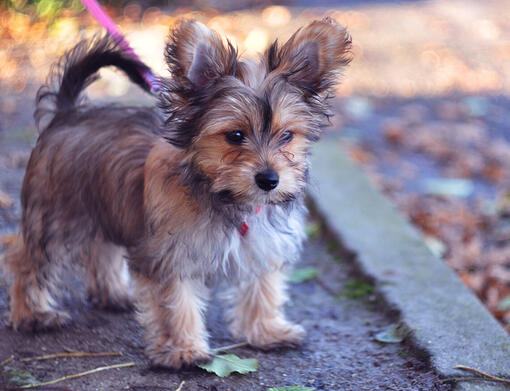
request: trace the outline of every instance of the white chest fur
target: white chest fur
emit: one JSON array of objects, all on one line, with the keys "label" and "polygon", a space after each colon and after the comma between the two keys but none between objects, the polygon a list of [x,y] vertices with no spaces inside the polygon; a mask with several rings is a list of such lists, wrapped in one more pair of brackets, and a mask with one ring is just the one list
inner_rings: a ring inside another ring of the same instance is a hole
[{"label": "white chest fur", "polygon": [[[245,217],[244,221],[239,221],[237,227],[231,227],[227,228],[213,219],[204,219],[196,223],[192,231],[184,230],[174,235],[167,248],[165,267],[169,267],[173,273],[177,272],[182,276],[206,278],[220,273],[229,278],[240,278],[247,273],[251,274],[264,272],[278,265],[293,262],[298,258],[305,235],[304,228],[305,208],[301,204],[287,209],[281,206],[272,205],[261,207],[259,212]],[[244,235],[242,228],[245,224]]]}]

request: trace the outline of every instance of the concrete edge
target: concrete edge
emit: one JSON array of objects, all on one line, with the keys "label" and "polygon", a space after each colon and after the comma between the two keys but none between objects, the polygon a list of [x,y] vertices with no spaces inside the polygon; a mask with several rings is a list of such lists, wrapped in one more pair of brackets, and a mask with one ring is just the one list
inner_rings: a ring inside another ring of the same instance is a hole
[{"label": "concrete edge", "polygon": [[[452,270],[430,252],[417,230],[398,213],[386,198],[370,184],[360,168],[351,163],[339,143],[330,139],[317,143],[312,154],[311,184],[309,194],[317,211],[334,237],[339,240],[346,249],[356,254],[356,260],[361,271],[374,280],[377,288],[389,306],[398,310],[404,323],[413,330],[412,337],[416,347],[429,355],[431,365],[441,377],[457,377],[470,375],[453,368],[457,365],[470,366],[498,376],[510,376],[510,337]],[[474,391],[509,390],[504,385],[486,382],[461,382],[454,389]]]}]

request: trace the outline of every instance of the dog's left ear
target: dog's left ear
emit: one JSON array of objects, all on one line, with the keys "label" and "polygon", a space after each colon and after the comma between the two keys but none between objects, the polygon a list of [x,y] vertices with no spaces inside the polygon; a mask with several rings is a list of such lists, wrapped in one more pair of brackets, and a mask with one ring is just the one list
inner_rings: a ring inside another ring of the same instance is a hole
[{"label": "dog's left ear", "polygon": [[165,58],[174,79],[185,79],[191,82],[192,86],[198,90],[207,86],[223,76],[235,74],[235,70],[237,59],[237,52],[230,42],[224,43],[219,35],[201,23],[193,20],[188,20],[182,22],[173,29],[170,33],[167,45]]},{"label": "dog's left ear", "polygon": [[269,47],[265,54],[268,71],[281,73],[291,83],[301,88],[307,93],[320,94],[326,91],[334,85],[340,72],[350,61],[351,37],[345,29],[328,17],[318,21],[314,21],[307,26],[299,30],[279,49],[277,40]]}]

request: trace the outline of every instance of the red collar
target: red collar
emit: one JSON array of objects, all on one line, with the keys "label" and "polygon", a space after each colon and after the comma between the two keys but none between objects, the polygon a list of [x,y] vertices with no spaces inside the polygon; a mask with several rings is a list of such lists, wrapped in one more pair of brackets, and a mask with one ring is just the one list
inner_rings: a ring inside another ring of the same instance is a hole
[{"label": "red collar", "polygon": [[[249,229],[249,227],[245,221],[243,221],[240,226],[239,229],[240,235],[244,237],[247,233]],[[261,208],[260,206],[256,206],[255,210],[255,214],[257,214],[260,212]]]}]

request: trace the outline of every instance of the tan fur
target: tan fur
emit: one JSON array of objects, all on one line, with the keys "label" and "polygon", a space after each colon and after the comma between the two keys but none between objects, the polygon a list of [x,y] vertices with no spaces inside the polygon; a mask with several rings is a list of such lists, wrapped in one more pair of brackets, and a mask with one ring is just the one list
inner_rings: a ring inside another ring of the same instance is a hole
[{"label": "tan fur", "polygon": [[205,302],[208,294],[203,282],[196,280],[184,280],[176,279],[165,285],[158,284],[141,276],[137,276],[137,288],[138,310],[137,316],[146,332],[145,338],[147,342],[146,352],[155,365],[177,368],[201,361],[207,361],[211,354],[207,343],[208,335],[202,318],[205,311]]},{"label": "tan fur", "polygon": [[[6,323],[16,330],[26,330],[45,329],[64,326],[70,319],[68,312],[61,311],[56,309],[56,302],[52,294],[58,281],[58,271],[48,269],[49,265],[33,265],[27,260],[28,254],[26,254],[22,238],[18,237],[17,243],[10,247],[5,257],[5,265],[8,273],[15,276],[9,291],[9,311],[4,316]],[[52,278],[42,280],[37,277],[42,273],[48,273]]]},{"label": "tan fur", "polygon": [[304,329],[286,320],[283,311],[283,305],[287,300],[284,274],[279,270],[274,270],[259,277],[241,283],[237,289],[232,289],[227,297],[231,307],[226,317],[230,322],[230,330],[235,337],[246,340],[250,345],[262,348],[269,348],[279,345],[288,345],[292,346],[300,343],[304,335]]}]

